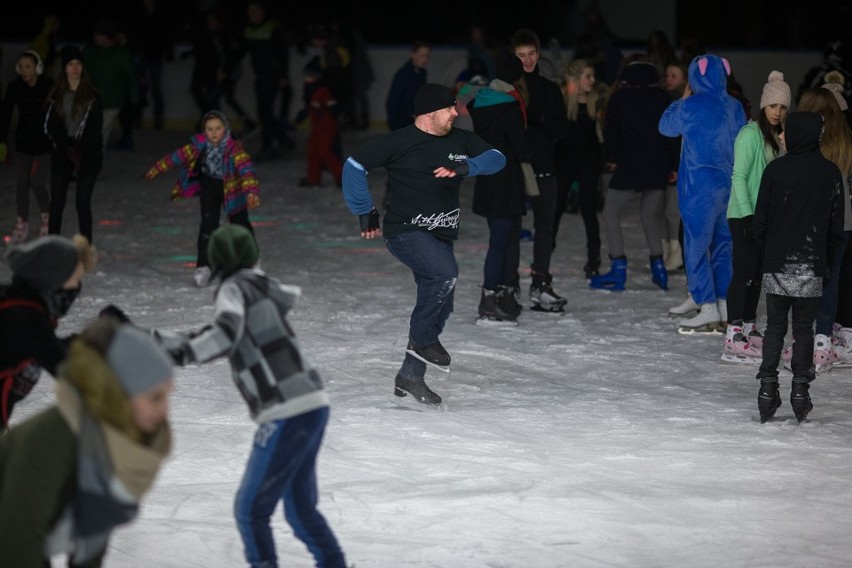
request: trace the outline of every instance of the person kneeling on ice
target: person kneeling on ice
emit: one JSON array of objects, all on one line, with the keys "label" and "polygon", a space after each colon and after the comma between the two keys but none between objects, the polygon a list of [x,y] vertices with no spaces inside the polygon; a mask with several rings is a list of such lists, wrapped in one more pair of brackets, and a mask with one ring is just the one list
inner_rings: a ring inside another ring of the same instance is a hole
[{"label": "person kneeling on ice", "polygon": [[405,360],[395,378],[394,395],[401,398],[410,395],[421,404],[438,406],[443,400],[427,386],[424,378],[427,363],[449,373],[450,356],[438,339],[452,310],[458,269],[453,250],[453,241],[458,238],[460,211],[459,188],[465,176],[484,175],[499,172],[506,164],[505,156],[472,132],[452,127],[457,115],[455,96],[449,88],[435,83],[426,83],[417,91],[414,101],[415,122],[364,145],[346,160],[343,173],[343,194],[349,210],[360,218],[361,237],[368,239],[383,235],[367,182],[367,173],[382,166],[387,169],[389,203],[384,222],[385,243],[390,253],[413,271],[417,292],[416,304],[411,314]]},{"label": "person kneeling on ice", "polygon": [[301,293],[299,287],[284,285],[257,268],[259,253],[253,234],[240,225],[230,224],[218,228],[210,237],[208,252],[213,277],[222,279],[214,294],[215,304],[214,323],[192,333],[153,331],[179,365],[207,362],[225,356],[229,358],[234,381],[248,405],[251,417],[258,425],[253,447],[241,485],[236,496],[235,515],[248,563],[252,566],[277,566],[277,557],[269,520],[279,500],[283,502],[285,516],[297,537],[304,542],[320,568],[345,568],[344,555],[330,527],[317,509],[316,459],[329,415],[329,401],[319,374],[301,352],[298,342],[286,317]]},{"label": "person kneeling on ice", "polygon": [[796,418],[801,423],[812,409],[808,385],[816,378],[813,365],[814,326],[823,290],[823,282],[830,272],[840,268],[829,265],[836,248],[843,240],[844,209],[841,199],[843,182],[839,167],[821,155],[819,146],[825,120],[814,112],[795,112],[788,115],[781,138],[788,153],[766,165],[760,185],[753,218],[754,236],[763,256],[762,290],[766,295],[767,325],[764,337],[761,367],[756,377],[760,382],[758,401],[761,423],[771,419],[782,403],[778,389],[778,367],[788,326],[788,315],[792,309],[793,349],[791,364],[793,375],[790,401]]},{"label": "person kneeling on ice", "polygon": [[148,333],[112,317],[99,317],[70,344],[68,355],[60,367],[56,390],[56,405],[11,428],[0,441],[0,563],[11,568],[58,566],[57,557],[67,556],[62,565],[93,568],[101,566],[113,529],[136,518],[142,497],[150,490],[163,461],[170,454],[172,438],[168,420],[168,398],[173,386],[173,364]]}]

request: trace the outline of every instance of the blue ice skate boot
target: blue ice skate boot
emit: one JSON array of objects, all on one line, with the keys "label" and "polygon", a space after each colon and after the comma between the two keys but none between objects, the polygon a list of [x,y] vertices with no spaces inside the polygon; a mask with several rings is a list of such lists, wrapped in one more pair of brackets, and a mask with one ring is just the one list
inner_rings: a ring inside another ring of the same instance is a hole
[{"label": "blue ice skate boot", "polygon": [[627,260],[625,256],[611,258],[611,268],[609,272],[598,276],[593,276],[590,280],[589,288],[598,289],[613,291],[623,291],[625,288],[626,278]]},{"label": "blue ice skate boot", "polygon": [[652,281],[663,290],[668,291],[668,279],[667,272],[664,261],[662,256],[652,256],[650,259],[650,267],[652,275]]}]

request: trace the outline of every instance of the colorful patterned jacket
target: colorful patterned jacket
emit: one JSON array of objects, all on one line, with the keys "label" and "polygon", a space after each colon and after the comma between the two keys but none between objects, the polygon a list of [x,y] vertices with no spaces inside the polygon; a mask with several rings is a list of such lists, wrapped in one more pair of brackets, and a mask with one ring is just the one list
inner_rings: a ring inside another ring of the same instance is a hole
[{"label": "colorful patterned jacket", "polygon": [[[225,162],[224,189],[224,208],[226,215],[230,217],[247,208],[247,200],[249,193],[259,195],[259,185],[251,159],[241,143],[228,137],[224,157]],[[153,167],[160,173],[177,168],[181,169],[179,178],[171,191],[171,200],[193,197],[200,191],[199,175],[201,164],[199,160],[206,147],[207,140],[204,134],[197,134],[192,137],[189,143],[179,148],[156,162]]]}]

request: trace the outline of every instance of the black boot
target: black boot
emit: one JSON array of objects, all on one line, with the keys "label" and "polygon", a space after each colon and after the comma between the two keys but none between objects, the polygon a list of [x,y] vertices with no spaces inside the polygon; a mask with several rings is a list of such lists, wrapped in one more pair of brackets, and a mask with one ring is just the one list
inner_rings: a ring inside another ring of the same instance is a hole
[{"label": "black boot", "polygon": [[809,393],[809,382],[798,382],[799,377],[794,377],[790,397],[790,402],[796,417],[799,423],[803,422],[813,407]]},{"label": "black boot", "polygon": [[771,419],[781,404],[781,400],[778,388],[778,383],[777,379],[762,379],[760,385],[760,389],[758,395],[758,407],[760,414],[760,422],[764,423]]},{"label": "black boot", "polygon": [[601,263],[600,249],[600,245],[589,245],[587,248],[587,262],[583,268],[586,279],[590,279],[594,276],[598,276]]}]

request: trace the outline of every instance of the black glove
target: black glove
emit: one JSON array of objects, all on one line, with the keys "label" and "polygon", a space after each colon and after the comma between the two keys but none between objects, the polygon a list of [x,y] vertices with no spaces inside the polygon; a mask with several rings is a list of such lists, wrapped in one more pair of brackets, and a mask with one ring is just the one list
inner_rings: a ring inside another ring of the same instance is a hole
[{"label": "black glove", "polygon": [[181,347],[176,347],[168,348],[167,351],[170,356],[176,365],[183,366],[194,361],[188,348],[183,346]]},{"label": "black glove", "polygon": [[360,227],[362,232],[377,230],[380,228],[380,217],[378,212],[375,207],[367,214],[363,214],[359,215]]},{"label": "black glove", "polygon": [[754,216],[750,215],[742,218],[743,226],[743,236],[748,240],[754,240],[753,217]]},{"label": "black glove", "polygon": [[130,319],[124,311],[120,308],[112,304],[110,304],[104,308],[99,312],[98,317],[111,317],[117,320],[122,323],[131,323]]},{"label": "black glove", "polygon": [[457,176],[467,176],[469,172],[469,166],[465,161],[464,163],[460,163],[457,167],[453,168]]}]

